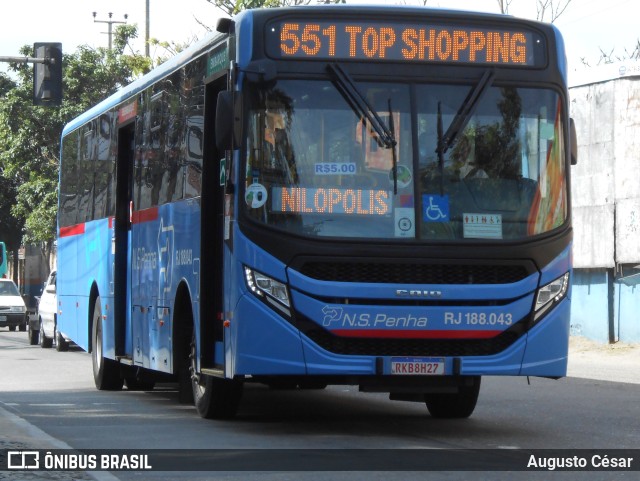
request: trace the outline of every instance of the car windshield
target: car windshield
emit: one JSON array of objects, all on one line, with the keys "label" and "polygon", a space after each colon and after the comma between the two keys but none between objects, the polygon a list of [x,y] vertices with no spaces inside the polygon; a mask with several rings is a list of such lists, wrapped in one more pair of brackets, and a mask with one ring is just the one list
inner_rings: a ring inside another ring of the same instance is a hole
[{"label": "car windshield", "polygon": [[0,296],[18,296],[20,295],[18,290],[16,286],[13,282],[2,281],[1,283],[0,281]]},{"label": "car windshield", "polygon": [[[395,139],[394,147],[380,138],[381,129],[370,123],[371,116],[362,114],[333,81],[281,80],[267,90],[257,90],[249,97],[244,192],[246,214],[255,221],[299,235],[435,241],[524,238],[549,231],[563,224],[567,217],[567,202],[562,109],[559,95],[552,90],[498,86],[488,82],[472,111],[460,121],[458,113],[476,86],[466,85],[378,83],[354,82],[355,87]],[[443,136],[456,121],[461,126],[452,142],[443,149]]]}]

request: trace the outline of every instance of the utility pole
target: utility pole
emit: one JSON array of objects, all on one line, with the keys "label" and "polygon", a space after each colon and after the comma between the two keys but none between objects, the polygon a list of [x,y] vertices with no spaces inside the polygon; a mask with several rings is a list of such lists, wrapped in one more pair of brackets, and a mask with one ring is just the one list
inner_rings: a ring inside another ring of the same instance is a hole
[{"label": "utility pole", "polygon": [[113,24],[125,24],[128,17],[127,13],[124,16],[125,21],[121,21],[111,20],[113,14],[110,11],[108,14],[109,20],[96,20],[97,12],[93,12],[94,23],[104,23],[108,24],[108,32],[102,32],[108,34],[108,47],[110,51],[112,48],[112,37],[113,31],[112,33]]},{"label": "utility pole", "polygon": [[150,0],[146,0],[145,9],[145,55],[148,59],[150,56],[150,48],[149,44],[150,36]]}]

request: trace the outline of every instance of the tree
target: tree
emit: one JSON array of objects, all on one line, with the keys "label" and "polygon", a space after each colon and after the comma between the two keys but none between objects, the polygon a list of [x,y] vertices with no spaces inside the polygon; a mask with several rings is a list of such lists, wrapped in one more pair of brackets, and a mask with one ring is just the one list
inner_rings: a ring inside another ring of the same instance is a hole
[{"label": "tree", "polygon": [[513,0],[496,0],[501,14],[509,14],[509,8]]},{"label": "tree", "polygon": [[[33,76],[31,67],[19,64],[11,66],[18,80],[9,84],[7,77],[0,77],[0,220],[4,237],[4,226],[9,226],[14,237],[8,240],[8,246],[16,252],[20,242],[39,245],[45,259],[49,259],[55,235],[56,224],[58,165],[61,132],[65,124],[84,111],[131,81],[136,75],[150,68],[150,60],[136,54],[124,55],[124,50],[137,31],[135,26],[127,25],[116,29],[116,47],[112,50],[82,46],[75,53],[63,56],[63,104],[58,107],[42,107],[32,105]],[[19,53],[33,57],[33,48],[25,45]]]},{"label": "tree", "polygon": [[[295,6],[308,5],[313,3],[324,4],[333,4],[346,3],[346,0],[205,0],[230,16],[232,16],[244,10],[259,8],[271,8],[287,6]],[[426,3],[427,0],[422,0]]]},{"label": "tree", "polygon": [[[554,22],[564,13],[571,2],[571,0],[536,0],[537,14],[537,20],[542,21]],[[547,14],[549,14],[549,20],[547,20]]]},{"label": "tree", "polygon": [[[623,54],[616,53],[614,48],[608,51],[603,50],[600,46],[600,57],[594,65],[608,64],[625,61],[626,60],[633,60],[635,61],[640,60],[640,39],[636,41],[636,45],[631,49],[626,48]],[[587,58],[583,57],[581,59],[582,64],[587,67],[591,67],[591,62]]]}]

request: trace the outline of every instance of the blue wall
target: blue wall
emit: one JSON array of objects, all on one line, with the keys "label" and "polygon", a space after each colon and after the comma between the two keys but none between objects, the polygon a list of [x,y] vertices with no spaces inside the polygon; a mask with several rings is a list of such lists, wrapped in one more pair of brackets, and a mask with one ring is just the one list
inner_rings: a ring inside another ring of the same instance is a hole
[{"label": "blue wall", "polygon": [[622,283],[616,283],[615,310],[616,314],[615,319],[615,325],[616,333],[620,341],[629,342],[636,342],[640,341],[640,285],[629,286]]},{"label": "blue wall", "polygon": [[[614,274],[613,269],[573,269],[574,279],[572,295],[571,335],[582,336],[592,340],[604,343],[609,343],[609,280]],[[613,278],[613,334],[615,339],[624,342],[640,342],[640,285],[626,285],[622,280]]]}]

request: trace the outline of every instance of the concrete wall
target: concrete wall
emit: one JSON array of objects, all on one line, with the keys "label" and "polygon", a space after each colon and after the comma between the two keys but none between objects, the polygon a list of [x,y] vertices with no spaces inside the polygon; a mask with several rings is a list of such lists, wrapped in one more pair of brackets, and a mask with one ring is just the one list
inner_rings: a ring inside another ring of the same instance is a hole
[{"label": "concrete wall", "polygon": [[593,78],[587,83],[578,83],[570,89],[571,103],[571,115],[575,120],[578,138],[579,154],[578,165],[572,168],[572,199],[574,231],[574,281],[571,332],[599,341],[619,340],[629,342],[640,342],[640,267],[640,76],[640,63],[631,68],[607,66],[608,72],[619,73],[611,78]]}]

